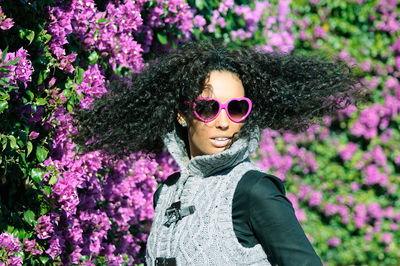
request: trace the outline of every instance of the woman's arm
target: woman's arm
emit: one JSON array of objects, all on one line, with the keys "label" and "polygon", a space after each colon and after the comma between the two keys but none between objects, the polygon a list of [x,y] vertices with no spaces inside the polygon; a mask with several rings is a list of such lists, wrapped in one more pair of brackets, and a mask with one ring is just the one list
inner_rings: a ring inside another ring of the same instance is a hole
[{"label": "woman's arm", "polygon": [[316,254],[299,223],[296,217],[291,203],[285,196],[284,188],[282,183],[278,178],[271,176],[264,176],[254,184],[249,192],[249,214],[250,224],[256,237],[268,255],[273,261],[279,265],[297,265],[295,266],[305,265],[309,266],[314,265],[322,265],[320,258]]}]

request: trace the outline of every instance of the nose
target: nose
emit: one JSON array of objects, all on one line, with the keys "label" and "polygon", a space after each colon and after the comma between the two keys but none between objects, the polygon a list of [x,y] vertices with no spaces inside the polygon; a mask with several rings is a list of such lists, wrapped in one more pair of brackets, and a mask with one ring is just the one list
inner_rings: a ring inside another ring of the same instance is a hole
[{"label": "nose", "polygon": [[225,109],[222,109],[220,113],[216,119],[215,121],[215,125],[216,127],[224,130],[228,128],[229,128],[230,119],[229,118],[227,114]]}]

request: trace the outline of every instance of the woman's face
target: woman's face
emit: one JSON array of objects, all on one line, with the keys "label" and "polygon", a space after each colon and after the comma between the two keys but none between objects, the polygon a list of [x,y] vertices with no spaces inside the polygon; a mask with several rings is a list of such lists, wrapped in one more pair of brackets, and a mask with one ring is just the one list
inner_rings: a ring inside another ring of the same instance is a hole
[{"label": "woman's face", "polygon": [[[196,118],[189,121],[180,115],[177,116],[180,123],[184,118],[188,125],[188,139],[190,151],[190,157],[194,158],[195,156],[216,154],[230,147],[232,141],[232,137],[239,131],[243,124],[234,122],[229,118],[224,108],[222,109],[216,119],[207,123],[203,122]],[[234,73],[226,71],[212,71],[209,77],[206,81],[206,89],[198,96],[205,98],[214,98],[222,103],[226,103],[233,98],[240,98],[245,96],[244,88],[241,81]]]}]

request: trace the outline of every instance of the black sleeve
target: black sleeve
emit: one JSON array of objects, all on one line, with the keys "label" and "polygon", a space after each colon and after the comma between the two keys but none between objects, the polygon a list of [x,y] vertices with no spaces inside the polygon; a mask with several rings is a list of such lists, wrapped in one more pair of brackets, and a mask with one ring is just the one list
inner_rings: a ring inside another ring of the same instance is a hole
[{"label": "black sleeve", "polygon": [[285,266],[293,265],[298,266],[305,265],[310,266],[323,264],[311,245],[299,223],[295,215],[291,202],[286,198],[283,184],[277,177],[265,175],[257,180],[249,190],[249,221],[255,236],[266,252],[272,263]]},{"label": "black sleeve", "polygon": [[153,197],[153,207],[155,210],[157,203],[157,202],[161,192],[163,184],[161,184],[157,189],[154,194]]},{"label": "black sleeve", "polygon": [[155,210],[161,191],[163,186],[165,185],[170,186],[176,183],[180,177],[180,172],[176,172],[172,174],[158,187],[153,196],[153,207]]}]

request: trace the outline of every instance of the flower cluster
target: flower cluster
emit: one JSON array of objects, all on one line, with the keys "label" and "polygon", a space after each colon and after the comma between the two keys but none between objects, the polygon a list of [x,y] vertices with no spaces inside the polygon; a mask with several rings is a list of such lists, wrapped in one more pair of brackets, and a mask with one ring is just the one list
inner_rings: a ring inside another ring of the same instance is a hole
[{"label": "flower cluster", "polygon": [[[54,151],[58,151],[53,157],[45,161],[45,165],[56,170],[56,175],[46,174],[45,181],[50,184],[54,178],[58,179],[54,185],[50,197],[54,200],[53,211],[48,215],[39,218],[39,223],[36,228],[39,238],[47,239],[50,244],[46,253],[54,259],[59,255],[64,263],[77,263],[81,257],[86,256],[94,258],[103,256],[111,263],[127,261],[132,262],[139,262],[147,236],[147,225],[153,216],[152,196],[157,186],[155,177],[165,179],[168,172],[160,172],[159,164],[153,159],[137,154],[117,161],[97,151],[80,156],[74,153],[75,144],[65,137],[67,131],[72,135],[74,131],[69,122],[71,118],[65,110],[60,110],[54,118],[57,122],[57,128],[54,138]],[[72,253],[68,254],[66,246],[72,247]],[[160,158],[160,162],[164,161],[165,167],[169,160]],[[109,239],[109,234],[113,235],[113,239]],[[125,260],[120,256],[126,256]]]},{"label": "flower cluster", "polygon": [[22,246],[18,239],[18,237],[13,237],[12,234],[6,232],[0,234],[0,261],[1,259],[0,265],[22,265],[22,258],[19,253],[22,249]]},{"label": "flower cluster", "polygon": [[[31,81],[31,77],[33,72],[32,62],[28,58],[30,54],[22,47],[15,52],[13,52],[2,54],[6,51],[0,51],[1,59],[4,55],[4,61],[0,63],[0,68],[7,70],[0,74],[0,78],[5,77],[9,79],[9,85],[18,85],[18,82],[21,82],[26,89],[27,83]],[[16,63],[12,63],[16,61]]]},{"label": "flower cluster", "polygon": [[3,30],[7,30],[14,26],[14,22],[12,18],[7,18],[5,14],[3,12],[1,6],[0,7],[0,29]]},{"label": "flower cluster", "polygon": [[73,72],[72,64],[76,58],[76,54],[72,53],[68,54],[63,46],[69,43],[69,39],[73,35],[78,39],[83,47],[89,51],[98,51],[103,56],[109,58],[109,62],[112,66],[114,70],[118,65],[131,68],[136,71],[140,70],[144,64],[141,56],[142,48],[134,39],[132,33],[137,30],[142,24],[142,19],[140,13],[141,5],[135,3],[131,1],[127,1],[123,4],[118,4],[108,3],[105,12],[100,12],[97,8],[93,0],[85,1],[75,0],[58,6],[51,7],[49,11],[50,15],[50,20],[48,30],[52,36],[50,43],[51,50],[57,57],[60,61],[59,67],[67,72]]},{"label": "flower cluster", "polygon": [[[152,196],[157,184],[178,168],[166,151],[158,158],[136,153],[119,161],[99,150],[83,155],[69,137],[77,132],[71,122],[73,108],[90,108],[95,98],[106,93],[107,81],[130,71],[139,73],[145,65],[145,58],[154,58],[156,52],[167,49],[186,38],[218,37],[231,44],[255,45],[256,50],[290,52],[294,47],[308,51],[316,48],[336,54],[351,65],[358,64],[364,72],[363,84],[372,102],[359,109],[352,105],[338,113],[337,117],[325,118],[323,125],[312,127],[302,134],[264,130],[259,150],[253,159],[258,166],[283,180],[297,217],[321,258],[329,263],[398,265],[400,209],[395,203],[399,198],[400,135],[398,131],[400,108],[400,41],[399,6],[392,0],[368,3],[363,0],[342,2],[339,6],[325,1],[311,0],[309,4],[302,1],[252,1],[248,4],[238,4],[231,0],[212,1],[114,0],[73,0],[69,1],[50,1],[41,24],[29,30],[18,24],[20,44],[13,43],[12,47],[22,47],[14,52],[0,51],[1,80],[11,87],[15,86],[27,88],[17,93],[16,111],[24,120],[9,121],[20,136],[15,135],[18,161],[27,160],[25,171],[29,174],[32,167],[43,167],[47,170],[42,178],[29,176],[30,189],[39,190],[37,195],[43,196],[43,206],[31,222],[27,217],[21,217],[29,236],[16,232],[0,234],[0,265],[20,265],[25,262],[39,264],[42,257],[50,263],[97,265],[102,264],[117,265],[143,262],[145,244],[153,213]],[[28,1],[18,1],[12,4],[0,0],[0,33],[5,41],[16,28],[12,26],[21,19],[6,17],[11,5],[26,6],[13,14],[23,14],[24,10],[34,11]],[[41,158],[40,149],[47,142],[52,146],[47,158]],[[34,41],[25,47],[28,32],[35,33]],[[5,103],[9,98],[2,96],[0,106],[4,110]],[[10,132],[1,132],[0,137],[7,135],[12,140]],[[25,148],[30,155],[19,157]],[[38,93],[32,97],[26,98],[25,93]],[[368,252],[368,258],[364,258],[362,252]],[[25,142],[34,146],[22,147]],[[32,80],[32,75],[42,81]],[[48,129],[53,133],[46,137]]]}]

